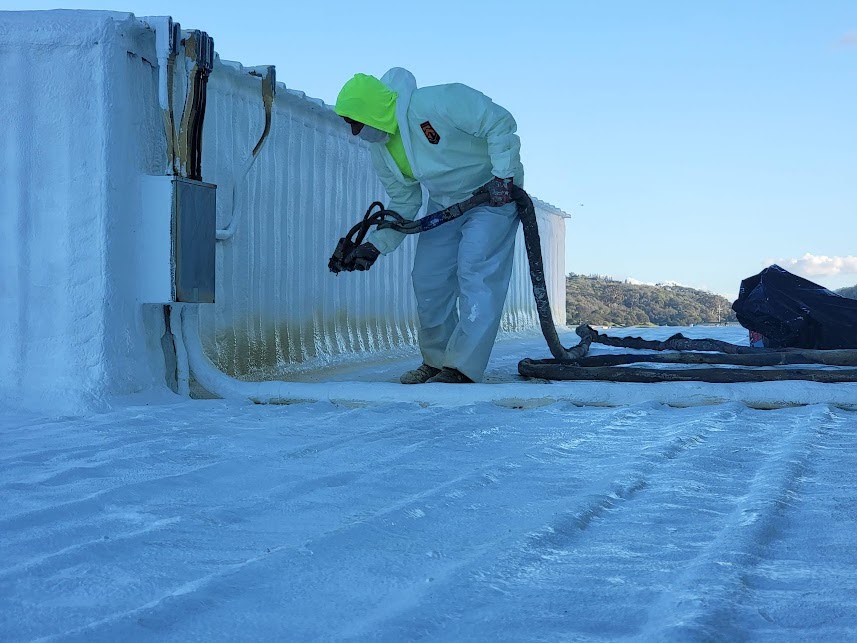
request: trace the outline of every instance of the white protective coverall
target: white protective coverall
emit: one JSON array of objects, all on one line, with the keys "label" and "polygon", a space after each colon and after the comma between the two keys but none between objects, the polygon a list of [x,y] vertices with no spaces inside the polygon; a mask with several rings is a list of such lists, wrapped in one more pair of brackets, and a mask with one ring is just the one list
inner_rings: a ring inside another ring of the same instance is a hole
[{"label": "white protective coverall", "polygon": [[[405,176],[384,143],[370,144],[373,165],[391,200],[387,207],[411,220],[419,213],[423,200],[421,185],[428,192],[428,212],[433,212],[465,200],[494,177],[513,178],[516,185],[523,187],[523,169],[516,123],[510,113],[476,90],[460,83],[417,88],[413,75],[403,68],[392,68],[379,80],[396,94],[396,120],[413,179]],[[412,274],[419,321],[419,344],[425,364],[438,368],[454,368],[476,382],[481,381],[496,337],[510,280],[516,235],[519,223],[514,202],[500,207],[480,206],[454,220],[419,235]],[[385,255],[400,245],[404,235],[391,230],[376,231],[367,239]]]}]

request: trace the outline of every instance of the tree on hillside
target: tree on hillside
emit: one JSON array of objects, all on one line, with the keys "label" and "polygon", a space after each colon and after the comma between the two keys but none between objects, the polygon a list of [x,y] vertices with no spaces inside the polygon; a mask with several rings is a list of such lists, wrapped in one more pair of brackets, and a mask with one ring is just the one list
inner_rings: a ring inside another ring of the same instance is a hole
[{"label": "tree on hillside", "polygon": [[839,294],[845,297],[857,299],[857,285],[854,286],[841,288],[835,291]]},{"label": "tree on hillside", "polygon": [[622,282],[597,275],[582,276],[571,273],[567,278],[567,320],[570,325],[582,324],[631,326],[636,325],[687,325],[736,321],[730,302],[721,296],[687,287],[672,285],[650,286]]}]

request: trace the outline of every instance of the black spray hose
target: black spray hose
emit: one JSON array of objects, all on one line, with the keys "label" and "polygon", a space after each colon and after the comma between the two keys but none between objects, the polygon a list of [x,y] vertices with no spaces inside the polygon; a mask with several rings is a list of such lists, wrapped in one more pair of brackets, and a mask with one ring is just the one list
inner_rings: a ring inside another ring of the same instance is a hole
[{"label": "black spray hose", "polygon": [[[534,298],[541,328],[553,358],[541,360],[523,359],[518,364],[519,373],[526,377],[553,380],[584,380],[638,382],[701,381],[725,383],[788,380],[811,380],[821,382],[857,382],[857,368],[842,368],[857,365],[857,351],[800,351],[792,349],[779,350],[741,346],[710,339],[690,339],[678,334],[664,341],[651,341],[633,337],[609,337],[598,333],[588,326],[578,326],[579,344],[571,348],[562,346],[555,327],[546,283],[537,216],[531,198],[521,187],[513,186],[512,196],[522,223]],[[380,202],[373,203],[362,220],[341,239],[329,263],[330,270],[335,273],[354,269],[350,256],[363,242],[370,227],[389,228],[408,235],[423,232],[456,218],[473,208],[488,201],[487,192],[483,187],[467,200],[414,221],[406,220],[394,211],[385,209]],[[679,370],[623,367],[619,364],[653,362],[689,365],[712,364],[730,364],[734,366],[777,366],[793,364],[822,364],[839,367],[835,370],[801,369],[684,368]],[[628,348],[671,352],[657,356],[629,355],[586,357],[592,343]]]},{"label": "black spray hose", "polygon": [[[525,245],[536,307],[541,329],[551,353],[557,361],[569,361],[584,356],[588,351],[591,339],[584,337],[579,345],[569,349],[562,346],[554,322],[546,282],[537,217],[533,203],[526,191],[513,184],[512,194],[523,228]],[[350,257],[363,241],[369,229],[373,226],[383,229],[389,228],[405,234],[414,234],[432,229],[456,218],[473,208],[488,202],[489,197],[487,187],[483,187],[475,192],[473,196],[465,201],[413,221],[407,220],[394,211],[385,209],[379,201],[369,207],[362,221],[352,227],[348,234],[340,240],[329,262],[329,269],[336,274],[354,269],[350,264]]]},{"label": "black spray hose", "polygon": [[590,342],[586,338],[578,345],[572,348],[566,348],[561,344],[554,322],[546,283],[538,222],[533,202],[525,190],[513,184],[512,193],[523,228],[525,246],[528,260],[534,298],[541,329],[551,353],[556,360],[565,361],[571,360],[584,356],[588,351]]},{"label": "black spray hose", "polygon": [[[552,317],[545,280],[539,233],[535,210],[531,200],[524,190],[513,186],[513,194],[523,226],[534,296],[542,331],[554,359],[542,360],[522,359],[518,365],[519,374],[526,377],[552,380],[615,381],[647,383],[677,381],[700,381],[720,383],[799,380],[822,382],[857,382],[857,368],[841,368],[857,365],[857,351],[806,351],[791,349],[771,349],[740,346],[712,339],[690,339],[678,334],[662,342],[643,340],[639,338],[614,338],[599,334],[587,326],[580,326],[576,332],[581,338],[580,344],[570,349],[564,348],[560,343]],[[795,364],[820,364],[841,367],[834,371],[796,368],[781,369],[699,368],[670,369],[632,368],[616,365],[643,361],[661,363],[694,364],[728,364],[754,367]],[[679,354],[648,356],[616,355],[603,358],[585,358],[592,342],[607,345],[661,351],[679,351]],[[706,351],[707,356],[689,351]]]},{"label": "black spray hose", "polygon": [[381,202],[376,201],[369,206],[362,220],[353,226],[345,236],[340,239],[328,263],[329,270],[335,274],[345,271],[353,271],[355,267],[355,253],[363,242],[371,227],[378,226],[392,218],[403,223],[409,222],[394,211],[385,209]]}]

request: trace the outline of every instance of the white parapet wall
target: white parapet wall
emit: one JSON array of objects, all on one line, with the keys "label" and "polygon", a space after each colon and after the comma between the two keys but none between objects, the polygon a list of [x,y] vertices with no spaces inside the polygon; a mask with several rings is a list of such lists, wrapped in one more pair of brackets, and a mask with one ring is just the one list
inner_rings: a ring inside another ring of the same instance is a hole
[{"label": "white parapet wall", "polygon": [[139,209],[138,181],[144,174],[163,173],[165,146],[157,99],[154,39],[130,14],[57,11],[51,12],[0,12],[0,113],[4,119],[0,133],[0,400],[28,407],[73,412],[102,404],[112,396],[164,385],[163,373],[152,365],[147,344],[150,331],[135,297],[134,225]]},{"label": "white parapet wall", "polygon": [[[165,133],[159,102],[155,34],[144,21],[124,13],[53,11],[49,12],[0,12],[1,106],[5,119],[0,161],[0,399],[20,404],[69,412],[109,402],[112,396],[165,387],[163,345],[165,334],[163,307],[142,304],[138,286],[148,258],[136,256],[140,230],[142,177],[167,173]],[[265,124],[260,79],[238,64],[216,61],[208,85],[203,142],[202,179],[217,186],[217,226],[224,229],[237,209],[241,216],[233,238],[216,243],[216,303],[200,305],[201,337],[211,360],[228,374],[246,379],[275,377],[340,358],[414,345],[416,322],[410,275],[414,244],[412,238],[366,273],[330,274],[326,263],[338,239],[362,216],[370,201],[387,199],[372,170],[366,145],[350,135],[328,105],[278,84],[270,136],[247,177],[240,175]],[[565,323],[564,213],[537,200],[548,284],[557,323]],[[537,322],[521,235],[502,327],[506,332],[530,328]]]}]

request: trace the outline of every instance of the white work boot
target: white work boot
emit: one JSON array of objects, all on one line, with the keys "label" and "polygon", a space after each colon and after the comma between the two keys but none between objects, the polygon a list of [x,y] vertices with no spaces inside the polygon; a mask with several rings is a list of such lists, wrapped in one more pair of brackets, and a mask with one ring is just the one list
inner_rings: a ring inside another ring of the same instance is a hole
[{"label": "white work boot", "polygon": [[403,384],[422,384],[432,377],[440,373],[442,369],[435,368],[424,363],[416,369],[411,370],[405,373],[401,376],[400,381]]}]

